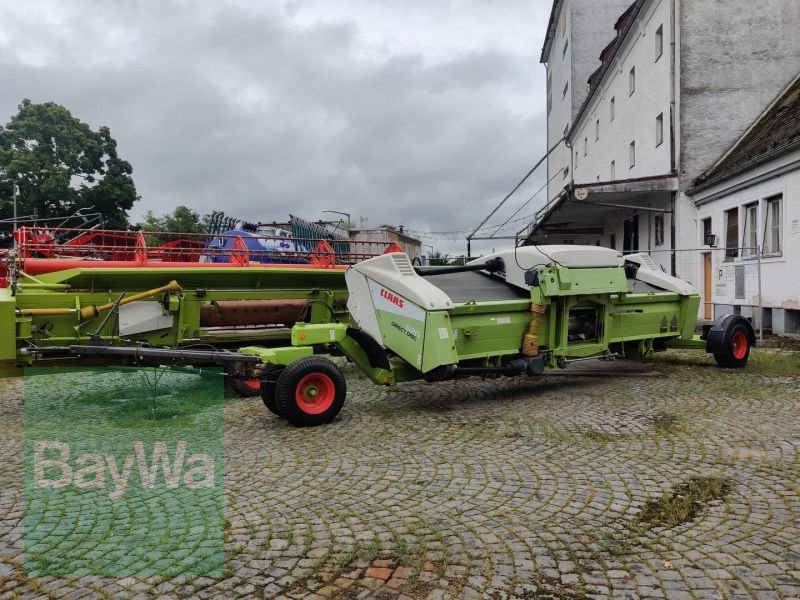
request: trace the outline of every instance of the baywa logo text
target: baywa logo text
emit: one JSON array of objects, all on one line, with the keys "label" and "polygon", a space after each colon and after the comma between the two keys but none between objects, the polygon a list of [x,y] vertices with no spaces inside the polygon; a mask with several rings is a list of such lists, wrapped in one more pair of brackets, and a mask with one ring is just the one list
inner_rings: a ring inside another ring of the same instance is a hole
[{"label": "baywa logo text", "polygon": [[171,452],[166,442],[160,441],[153,443],[149,452],[143,441],[133,441],[130,453],[124,455],[85,453],[76,455],[68,443],[51,440],[36,440],[34,444],[34,473],[33,488],[50,489],[68,488],[70,485],[82,490],[107,489],[109,499],[114,500],[124,497],[132,477],[139,480],[142,489],[153,489],[157,486],[163,485],[170,490],[183,486],[189,489],[213,488],[215,484],[215,466],[213,456],[203,453],[188,454],[188,445],[186,441],[177,442]]}]

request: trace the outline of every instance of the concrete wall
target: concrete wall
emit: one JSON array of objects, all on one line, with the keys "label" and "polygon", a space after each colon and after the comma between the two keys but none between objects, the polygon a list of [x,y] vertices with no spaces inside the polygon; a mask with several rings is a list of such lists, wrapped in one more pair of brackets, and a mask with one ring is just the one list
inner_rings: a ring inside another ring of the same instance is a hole
[{"label": "concrete wall", "polygon": [[[548,149],[554,146],[564,134],[564,129],[572,127],[574,118],[588,95],[588,78],[600,65],[599,56],[601,51],[615,36],[614,24],[633,0],[564,0],[556,20],[556,31],[547,64],[547,75],[552,82],[552,106],[548,118]],[[549,157],[547,166],[548,176],[548,200],[557,196],[560,190],[574,178],[571,172],[565,177],[556,173],[570,166],[570,152],[562,145]],[[569,81],[569,90],[566,97],[562,97],[564,86]],[[565,29],[562,34],[562,19],[566,14]],[[566,41],[568,46],[567,53],[562,52]]]},{"label": "concrete wall", "polygon": [[[582,117],[572,138],[574,173],[576,184],[625,179],[667,174],[671,172],[670,105],[670,0],[656,0],[647,4],[638,18]],[[663,33],[662,55],[656,60],[655,45],[655,32],[660,26]],[[656,144],[656,119],[659,114],[662,118],[662,143]],[[629,72],[635,67],[635,91],[631,95],[629,89]],[[635,142],[635,164],[631,168],[629,155],[631,142]],[[610,115],[610,102],[614,99],[614,120]],[[614,177],[611,173],[611,160],[615,162]],[[599,120],[599,140],[597,134],[597,121]]]},{"label": "concrete wall", "polygon": [[728,148],[734,144],[771,102],[797,74],[800,67],[800,1],[792,0],[680,0],[680,131],[681,139],[680,172],[682,189],[687,189],[695,178],[714,163]]},{"label": "concrete wall", "polygon": [[386,249],[386,244],[391,243],[395,243],[401,246],[409,257],[413,259],[421,256],[421,241],[409,237],[391,229],[383,228],[377,228],[379,229],[355,230],[350,231],[350,239],[358,243],[353,245],[352,251],[356,253],[377,254],[382,254]]},{"label": "concrete wall", "polygon": [[[564,0],[556,17],[555,34],[546,66],[551,102],[547,123],[548,149],[554,147],[563,135],[565,127],[570,127],[573,110],[572,93],[576,83],[572,78],[572,57],[574,49],[571,34],[573,22],[571,14],[572,3],[578,0]],[[569,154],[562,143],[549,157],[547,162],[548,182],[548,199],[555,196],[570,180],[571,174],[565,176],[556,173],[569,166]],[[563,96],[563,90],[566,83],[569,87],[568,93]],[[566,41],[569,49],[564,55],[563,48]],[[561,31],[564,24],[565,30]]]},{"label": "concrete wall", "polygon": [[[768,326],[767,318],[777,333],[793,333],[797,331],[785,331],[800,315],[800,204],[800,150],[717,185],[696,195],[698,222],[709,216],[712,220],[712,232],[717,236],[719,249],[713,252],[713,278],[712,301],[723,308],[736,306],[741,314],[757,318],[757,312],[752,308],[758,304],[757,261],[751,257],[741,257],[727,261],[724,256],[725,238],[725,211],[739,207],[739,239],[742,239],[743,222],[742,207],[753,202],[759,202],[758,244],[763,247],[765,210],[764,199],[782,193],[782,253],[777,256],[765,256],[761,262],[761,282],[762,306],[773,310],[763,316]],[[744,274],[744,298],[735,298],[735,270],[738,265]],[[783,167],[792,168],[791,172],[771,177],[770,174]],[[764,181],[753,183],[760,175],[770,178]],[[703,241],[697,237],[694,244],[701,247]],[[701,276],[702,266],[698,266],[698,280]]]}]

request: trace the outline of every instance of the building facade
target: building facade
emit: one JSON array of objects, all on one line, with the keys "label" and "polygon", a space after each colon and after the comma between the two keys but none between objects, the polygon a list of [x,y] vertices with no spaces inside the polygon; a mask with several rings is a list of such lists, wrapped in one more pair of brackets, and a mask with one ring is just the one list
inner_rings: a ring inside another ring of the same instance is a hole
[{"label": "building facade", "polygon": [[751,317],[776,333],[791,334],[800,332],[800,163],[800,76],[768,108],[737,143],[696,180],[688,192],[696,205],[701,238],[696,243],[709,248],[701,253],[701,293],[706,303],[706,317],[732,312]]},{"label": "building facade", "polygon": [[[697,249],[701,236],[696,201],[687,193],[696,179],[735,143],[799,71],[800,59],[800,4],[794,0],[766,0],[757,4],[743,0],[637,0],[631,4],[582,0],[555,0],[541,59],[546,66],[548,86],[548,145],[555,148],[548,159],[548,199],[528,228],[528,243],[585,243],[602,245],[625,251],[647,251],[662,268],[697,285],[703,272]],[[594,33],[583,41],[578,34],[589,30]]]},{"label": "building facade", "polygon": [[349,233],[351,241],[359,242],[356,251],[360,253],[375,254],[381,254],[385,251],[387,243],[394,243],[400,246],[412,260],[422,257],[422,244],[420,240],[413,237],[404,232],[402,227],[397,227],[385,225],[376,228],[362,229],[351,229]]}]

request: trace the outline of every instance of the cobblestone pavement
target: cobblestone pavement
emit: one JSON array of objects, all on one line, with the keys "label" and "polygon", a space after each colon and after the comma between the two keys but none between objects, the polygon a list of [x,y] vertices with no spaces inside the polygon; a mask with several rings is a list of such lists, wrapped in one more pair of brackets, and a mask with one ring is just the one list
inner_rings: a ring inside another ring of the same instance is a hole
[{"label": "cobblestone pavement", "polygon": [[[224,579],[171,579],[27,578],[22,568],[22,414],[19,381],[0,381],[2,436],[0,452],[0,597],[117,597],[464,598],[613,597],[636,598],[800,598],[800,360],[796,355],[760,352],[745,372],[715,369],[707,357],[670,353],[655,360],[653,373],[622,373],[614,377],[551,377],[535,380],[463,381],[376,388],[347,368],[350,391],[342,415],[328,427],[298,430],[268,414],[259,399],[229,399],[226,408],[226,567]],[[640,508],[692,477],[712,475],[731,478],[732,493],[702,508],[696,519],[674,526],[634,527]]]}]

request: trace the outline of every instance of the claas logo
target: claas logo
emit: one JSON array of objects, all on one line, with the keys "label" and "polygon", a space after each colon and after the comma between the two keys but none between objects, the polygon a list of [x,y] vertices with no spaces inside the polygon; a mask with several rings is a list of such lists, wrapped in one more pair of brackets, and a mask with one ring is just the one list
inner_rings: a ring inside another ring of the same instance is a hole
[{"label": "claas logo", "polygon": [[403,299],[382,288],[380,291],[380,296],[386,299],[400,308],[404,307],[404,303]]}]

